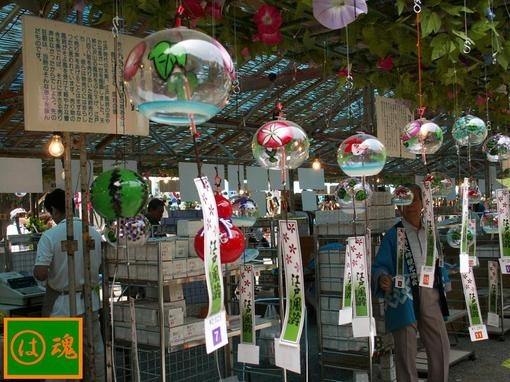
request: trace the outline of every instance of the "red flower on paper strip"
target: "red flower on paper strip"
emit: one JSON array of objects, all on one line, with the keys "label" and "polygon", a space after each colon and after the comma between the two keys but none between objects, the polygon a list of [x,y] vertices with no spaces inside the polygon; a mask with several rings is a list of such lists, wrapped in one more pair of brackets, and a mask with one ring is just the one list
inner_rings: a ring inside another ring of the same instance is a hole
[{"label": "red flower on paper strip", "polygon": [[278,8],[272,5],[264,4],[259,8],[257,12],[254,16],[254,22],[256,23],[259,33],[267,33],[271,34],[278,31],[282,24],[282,17]]},{"label": "red flower on paper strip", "polygon": [[262,33],[260,32],[252,36],[252,41],[255,42],[259,41],[267,45],[275,45],[279,43],[283,40],[283,37],[279,30],[273,33]]},{"label": "red flower on paper strip", "polygon": [[386,57],[379,59],[376,66],[377,68],[387,72],[389,72],[393,69],[394,65],[393,60],[391,56],[386,56]]},{"label": "red flower on paper strip", "polygon": [[353,137],[349,138],[345,141],[343,142],[345,143],[344,152],[352,154],[353,152],[353,147],[356,152],[357,147],[364,141],[356,136]]},{"label": "red flower on paper strip", "polygon": [[292,140],[293,136],[291,129],[285,122],[276,121],[267,123],[261,127],[257,133],[257,143],[266,148],[278,148],[283,146],[288,143]]}]

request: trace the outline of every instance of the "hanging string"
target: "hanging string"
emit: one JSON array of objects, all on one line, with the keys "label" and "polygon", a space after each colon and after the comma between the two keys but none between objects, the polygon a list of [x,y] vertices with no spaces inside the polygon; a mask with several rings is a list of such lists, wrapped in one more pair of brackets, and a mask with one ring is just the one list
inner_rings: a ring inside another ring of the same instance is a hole
[{"label": "hanging string", "polygon": [[177,28],[181,27],[182,25],[182,16],[185,10],[183,5],[181,4],[179,4],[176,10],[176,13],[174,27]]},{"label": "hanging string", "polygon": [[467,18],[467,4],[466,0],[464,0],[464,25],[465,37],[463,51],[464,54],[469,54],[471,51],[473,43],[473,41],[468,38]]},{"label": "hanging string", "polygon": [[197,166],[197,176],[200,178],[202,176],[202,172],[201,167],[202,167],[201,163],[200,158],[197,141],[197,137],[196,135],[192,135],[193,145],[195,157],[195,161]]},{"label": "hanging string", "polygon": [[421,36],[420,31],[421,27],[420,22],[421,4],[421,0],[414,0],[414,10],[416,14],[416,24],[417,44],[418,70],[418,90],[419,106],[418,110],[419,118],[423,118],[425,112],[425,108],[423,104],[422,80],[421,49]]},{"label": "hanging string", "polygon": [[491,129],[491,124],[489,114],[489,102],[490,98],[488,90],[488,86],[487,69],[487,65],[485,65],[484,68],[484,77],[485,97],[486,117],[486,126],[488,131],[492,130]]},{"label": "hanging string", "polygon": [[[349,45],[349,41],[348,26],[345,27],[346,33],[346,48],[347,70],[347,75],[346,80],[345,87],[348,91],[348,97],[350,97],[350,90],[353,89],[354,83],[351,71],[350,56]],[[348,99],[348,108],[349,108],[348,112],[350,113],[350,99]]]}]

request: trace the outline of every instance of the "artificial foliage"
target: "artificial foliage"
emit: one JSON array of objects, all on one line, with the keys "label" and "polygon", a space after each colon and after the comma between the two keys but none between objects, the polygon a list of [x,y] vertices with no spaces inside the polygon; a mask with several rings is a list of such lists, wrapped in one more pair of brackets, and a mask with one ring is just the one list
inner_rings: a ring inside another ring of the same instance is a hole
[{"label": "artificial foliage", "polygon": [[[186,9],[183,16],[183,24],[200,30],[214,37],[226,47],[237,64],[261,54],[274,54],[323,67],[327,75],[337,75],[341,86],[346,80],[341,71],[347,66],[346,46],[349,45],[351,72],[356,87],[370,85],[381,92],[391,91],[395,96],[409,100],[418,105],[418,66],[416,16],[412,1],[369,1],[367,14],[362,14],[346,28],[332,31],[322,26],[314,18],[312,12],[312,0],[286,0],[280,1],[242,0],[218,2],[209,0],[200,2],[181,1]],[[508,25],[509,12],[504,0],[489,2],[483,0],[471,1],[464,7],[464,1],[421,1],[420,24],[420,46],[423,104],[430,109],[459,115],[466,110],[475,110],[483,114],[488,103],[491,119],[502,124],[508,119],[509,111],[507,90],[510,76],[507,69],[510,61],[510,29]],[[150,32],[174,26],[177,2],[150,0],[122,0],[119,11],[124,20],[126,33]],[[86,3],[92,6],[89,16],[91,24],[104,26],[111,23],[114,16],[114,2],[110,0],[91,0]],[[256,16],[261,7],[270,7],[269,14],[275,16],[268,24],[272,35],[261,35],[261,18]],[[392,61],[392,67],[380,65],[381,59]],[[466,42],[471,50],[465,53]],[[483,102],[489,96],[490,102]]]}]

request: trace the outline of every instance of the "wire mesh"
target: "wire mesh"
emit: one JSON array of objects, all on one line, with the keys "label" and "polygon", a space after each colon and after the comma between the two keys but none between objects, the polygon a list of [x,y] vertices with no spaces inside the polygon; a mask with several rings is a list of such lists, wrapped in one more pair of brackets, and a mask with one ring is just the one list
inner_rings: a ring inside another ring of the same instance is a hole
[{"label": "wire mesh", "polygon": [[[220,349],[210,354],[206,353],[205,345],[197,346],[169,353],[166,353],[166,377],[168,381],[174,382],[197,381],[217,381],[222,378],[218,373],[218,366],[223,377],[225,373],[224,351]],[[141,382],[159,382],[161,377],[161,366],[159,349],[152,349],[138,348],[138,360]],[[131,382],[135,381],[134,375],[133,355],[130,347],[116,346],[115,354],[115,358],[117,382]],[[218,359],[218,365],[216,359],[216,355]]]}]

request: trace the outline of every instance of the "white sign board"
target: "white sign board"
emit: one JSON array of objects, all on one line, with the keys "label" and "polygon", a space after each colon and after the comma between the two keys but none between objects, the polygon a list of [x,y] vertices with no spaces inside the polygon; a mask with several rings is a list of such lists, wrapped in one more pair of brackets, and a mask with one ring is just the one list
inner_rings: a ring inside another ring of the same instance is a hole
[{"label": "white sign board", "polygon": [[415,118],[403,100],[389,98],[385,97],[377,96],[375,101],[377,128],[377,137],[384,145],[386,149],[388,157],[415,159],[416,155],[408,152],[404,149],[400,138],[401,133],[406,125]]},{"label": "white sign board", "polygon": [[[133,110],[119,95],[114,82],[120,83],[124,58],[140,39],[124,35],[118,37],[122,55],[115,56],[115,40],[111,31],[98,29],[31,16],[23,16],[23,55],[25,131],[45,131],[137,135],[149,135],[149,121],[141,114]],[[118,80],[114,81],[117,74]]]}]

